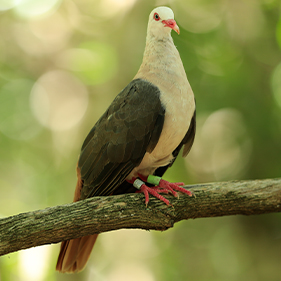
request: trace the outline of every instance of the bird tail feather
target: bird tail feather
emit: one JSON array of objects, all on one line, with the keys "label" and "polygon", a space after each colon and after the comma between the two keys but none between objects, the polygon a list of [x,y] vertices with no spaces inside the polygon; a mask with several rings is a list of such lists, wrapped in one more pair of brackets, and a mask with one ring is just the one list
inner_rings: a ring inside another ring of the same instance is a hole
[{"label": "bird tail feather", "polygon": [[56,270],[63,273],[75,273],[81,271],[85,266],[88,260],[98,235],[94,234],[95,235],[91,235],[62,242],[60,251],[56,267]]},{"label": "bird tail feather", "polygon": [[[81,271],[85,266],[88,260],[94,245],[97,238],[98,234],[93,234],[95,235],[91,235],[65,241],[62,242],[58,259],[56,267],[56,270],[63,273],[73,273]],[[79,201],[83,184],[81,177],[80,169],[77,166],[77,175],[78,179],[74,196],[74,202]]]}]

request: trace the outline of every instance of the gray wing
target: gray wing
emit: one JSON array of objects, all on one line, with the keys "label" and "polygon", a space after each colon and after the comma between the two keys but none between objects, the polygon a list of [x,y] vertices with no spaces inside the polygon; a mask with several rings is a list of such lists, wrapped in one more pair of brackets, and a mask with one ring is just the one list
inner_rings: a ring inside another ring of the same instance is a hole
[{"label": "gray wing", "polygon": [[93,196],[98,196],[109,195],[115,192],[133,169],[140,164],[146,152],[152,152],[158,141],[163,127],[165,111],[160,101],[160,92],[158,88],[149,82],[141,79],[136,79],[121,91],[87,136],[83,144],[78,164],[80,171],[83,184],[81,192],[81,199]]}]

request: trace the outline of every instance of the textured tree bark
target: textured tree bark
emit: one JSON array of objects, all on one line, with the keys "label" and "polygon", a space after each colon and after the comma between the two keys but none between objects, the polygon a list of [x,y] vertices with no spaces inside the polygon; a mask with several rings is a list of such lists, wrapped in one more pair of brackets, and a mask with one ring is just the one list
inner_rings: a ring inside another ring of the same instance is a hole
[{"label": "textured tree bark", "polygon": [[197,196],[191,197],[181,194],[178,199],[168,195],[167,197],[173,206],[168,206],[151,196],[149,206],[145,207],[143,194],[129,194],[106,197],[96,197],[70,204],[52,207],[47,209],[24,213],[9,217],[0,219],[0,255],[36,246],[54,243],[91,234],[126,228],[138,228],[148,230],[165,230],[172,227],[174,223],[184,219],[236,215],[249,215],[281,212],[281,179],[268,179],[264,180],[220,182],[214,183],[185,186]]}]

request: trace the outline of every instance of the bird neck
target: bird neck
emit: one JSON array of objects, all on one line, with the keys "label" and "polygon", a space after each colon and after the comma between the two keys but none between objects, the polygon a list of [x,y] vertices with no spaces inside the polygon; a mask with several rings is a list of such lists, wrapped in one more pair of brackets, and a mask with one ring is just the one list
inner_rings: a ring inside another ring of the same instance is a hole
[{"label": "bird neck", "polygon": [[[169,35],[161,39],[148,35],[142,63],[137,74],[134,78],[142,78],[150,80],[147,76],[155,75],[159,76],[163,73],[172,72],[177,73],[180,71],[179,66],[182,64],[179,53],[174,44],[171,35]],[[182,67],[182,71],[184,71],[183,66]]]},{"label": "bird neck", "polygon": [[144,54],[144,58],[151,55],[160,54],[164,55],[165,54],[172,52],[174,52],[176,49],[174,45],[173,40],[171,36],[171,33],[165,34],[167,36],[157,37],[156,37],[152,34],[148,33],[147,36],[146,40],[146,44]]}]

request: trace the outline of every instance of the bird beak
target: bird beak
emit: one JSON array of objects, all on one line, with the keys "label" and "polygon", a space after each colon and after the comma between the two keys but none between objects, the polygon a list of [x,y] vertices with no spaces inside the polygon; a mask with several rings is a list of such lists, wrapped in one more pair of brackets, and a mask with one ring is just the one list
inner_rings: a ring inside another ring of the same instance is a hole
[{"label": "bird beak", "polygon": [[170,19],[168,20],[163,20],[162,23],[163,23],[165,27],[169,27],[179,34],[180,34],[180,30],[175,20],[174,19]]}]

